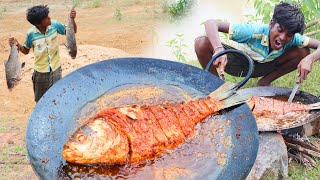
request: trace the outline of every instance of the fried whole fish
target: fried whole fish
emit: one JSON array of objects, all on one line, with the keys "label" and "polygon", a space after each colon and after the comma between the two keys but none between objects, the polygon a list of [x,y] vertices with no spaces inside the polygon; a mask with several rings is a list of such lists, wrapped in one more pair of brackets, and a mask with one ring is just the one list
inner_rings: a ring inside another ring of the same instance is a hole
[{"label": "fried whole fish", "polygon": [[312,104],[290,103],[271,98],[252,96],[247,103],[252,111],[252,112],[255,117],[259,131],[265,131],[276,130],[287,129],[295,127],[299,125],[303,125],[305,120],[310,114],[310,110],[320,110],[320,102]]},{"label": "fried whole fish", "polygon": [[4,62],[6,75],[7,86],[10,91],[15,87],[22,78],[22,68],[24,67],[25,63],[21,63],[20,59],[19,58],[19,54],[17,46],[14,43],[11,47],[10,54],[8,60]]},{"label": "fried whole fish", "polygon": [[[72,59],[75,59],[77,54],[77,45],[76,40],[75,33],[74,29],[75,23],[74,19],[69,16],[68,18],[68,22],[66,30],[66,41],[67,45],[66,46],[68,50],[68,52]],[[76,8],[74,7],[74,5],[72,9]]]},{"label": "fried whole fish", "polygon": [[88,120],[81,126],[77,129],[65,144],[62,156],[69,162],[77,164],[93,164],[102,163],[107,164],[140,162],[145,160],[154,158],[168,151],[173,149],[184,142],[188,138],[194,134],[196,124],[200,122],[210,115],[218,112],[219,110],[243,103],[250,97],[246,96],[240,96],[235,93],[235,85],[230,83],[226,83],[203,99],[188,102],[169,104],[164,104],[153,106],[146,106],[132,105],[117,108],[113,107],[107,108],[99,112],[93,117]]}]

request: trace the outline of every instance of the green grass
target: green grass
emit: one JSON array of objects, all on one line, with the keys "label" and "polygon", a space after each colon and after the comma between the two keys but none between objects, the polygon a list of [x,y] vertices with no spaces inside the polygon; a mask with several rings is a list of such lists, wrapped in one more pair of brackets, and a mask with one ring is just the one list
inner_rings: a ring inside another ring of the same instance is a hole
[{"label": "green grass", "polygon": [[289,165],[289,170],[288,175],[289,173],[289,178],[287,179],[294,180],[314,180],[319,179],[320,175],[320,160],[318,159],[316,159],[317,165],[318,163],[317,167],[311,168],[313,169],[308,169],[304,167],[296,162],[291,162]]},{"label": "green grass", "polygon": [[120,0],[122,1],[116,0],[113,0],[109,1],[108,5],[112,6],[116,5],[114,6],[129,7],[130,7],[134,5],[140,4],[144,4],[148,3],[148,0]]},{"label": "green grass", "polygon": [[22,155],[22,159],[21,157],[15,159],[14,160],[19,161],[23,161],[27,159],[25,158],[27,154],[26,149],[26,145],[24,144],[9,144],[1,146],[0,155],[1,153],[0,160],[1,161],[7,161],[5,162],[12,161],[13,159],[10,157],[14,156],[14,154]]},{"label": "green grass", "polygon": [[163,1],[161,2],[162,4],[163,12],[167,12],[169,16],[171,21],[173,22],[178,21],[189,15],[193,4],[193,1],[191,0],[177,0],[179,1],[171,2],[171,3],[167,1]]},{"label": "green grass", "polygon": [[[105,24],[110,24],[123,23],[121,24],[130,23],[134,23],[138,21],[145,20],[151,20],[156,18],[157,17],[149,16],[144,14],[138,15],[129,16],[125,16],[121,14],[121,19],[122,20],[118,20],[117,17],[114,16],[114,18],[107,19],[104,21],[102,22]],[[122,29],[118,29],[119,32],[123,32],[123,30]],[[121,11],[119,12],[121,13]]]},{"label": "green grass", "polygon": [[[32,174],[26,175],[24,174],[20,175],[19,173],[22,167],[27,165],[26,164],[28,163],[27,156],[26,145],[24,140],[21,144],[20,141],[15,141],[15,139],[8,139],[4,138],[9,142],[4,142],[4,143],[0,145],[0,170],[1,168],[0,175],[0,180],[5,179],[9,177],[15,177],[18,179],[24,179]],[[1,135],[7,136],[5,135],[9,133],[12,134],[12,138],[14,138],[16,134],[17,135],[23,133],[23,131],[21,128],[20,116],[8,115],[4,115],[0,116],[0,135],[3,136]],[[10,144],[9,141],[13,141]]]},{"label": "green grass", "polygon": [[10,131],[12,127],[13,127],[15,126],[11,123],[14,122],[15,122],[15,117],[13,116],[1,116],[0,119],[0,133],[4,133]]},{"label": "green grass", "polygon": [[101,6],[102,4],[102,0],[91,0],[89,4],[89,7],[93,8],[97,8]]},{"label": "green grass", "polygon": [[15,170],[19,170],[18,164],[24,164],[28,163],[27,155],[26,146],[25,144],[7,144],[5,145],[0,146],[0,162],[2,162],[5,164],[1,164],[1,169],[2,169],[1,173],[11,173],[15,168]]},{"label": "green grass", "polygon": [[114,14],[114,18],[119,21],[123,18],[122,17],[121,10],[118,8],[116,8]]},{"label": "green grass", "polygon": [[72,3],[78,7],[95,8],[106,6],[119,7],[130,7],[134,5],[140,4],[144,4],[148,3],[148,0],[120,0],[122,1],[116,0],[110,0],[106,1],[104,0],[72,0]]}]

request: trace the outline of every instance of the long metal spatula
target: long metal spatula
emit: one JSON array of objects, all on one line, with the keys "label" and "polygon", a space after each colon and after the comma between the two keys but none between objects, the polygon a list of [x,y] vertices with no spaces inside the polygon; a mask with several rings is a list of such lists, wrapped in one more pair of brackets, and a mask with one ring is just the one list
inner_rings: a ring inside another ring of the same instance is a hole
[{"label": "long metal spatula", "polygon": [[289,104],[290,103],[292,102],[297,91],[300,85],[300,83],[296,82],[296,83],[293,88],[288,100]]}]

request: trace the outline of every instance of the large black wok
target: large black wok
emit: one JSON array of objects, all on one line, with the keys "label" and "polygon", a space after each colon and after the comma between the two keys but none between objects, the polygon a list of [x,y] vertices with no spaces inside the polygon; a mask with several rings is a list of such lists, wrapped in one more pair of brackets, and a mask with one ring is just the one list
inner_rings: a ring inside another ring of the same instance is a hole
[{"label": "large black wok", "polygon": [[[93,102],[98,98],[114,93],[119,89],[133,89],[138,86],[169,87],[162,90],[177,88],[184,91],[189,96],[196,99],[207,95],[219,87],[224,82],[208,72],[195,67],[180,63],[165,60],[141,58],[124,58],[107,60],[89,65],[79,69],[66,76],[48,90],[35,107],[29,119],[27,127],[27,148],[29,160],[36,174],[42,179],[59,179],[59,177],[107,178],[150,178],[163,175],[173,169],[172,173],[178,169],[180,174],[175,178],[184,179],[243,179],[248,175],[257,155],[258,145],[258,134],[255,120],[250,110],[246,104],[225,110],[219,115],[209,118],[199,125],[196,135],[172,153],[159,158],[153,161],[149,161],[136,165],[122,165],[114,167],[103,166],[103,171],[95,172],[87,166],[77,166],[67,163],[63,158],[61,154],[64,144],[79,124],[79,113],[84,107]],[[203,135],[214,130],[217,134]],[[173,96],[172,92],[164,93]],[[178,92],[176,95],[184,98]],[[106,99],[113,103],[112,99]]]}]

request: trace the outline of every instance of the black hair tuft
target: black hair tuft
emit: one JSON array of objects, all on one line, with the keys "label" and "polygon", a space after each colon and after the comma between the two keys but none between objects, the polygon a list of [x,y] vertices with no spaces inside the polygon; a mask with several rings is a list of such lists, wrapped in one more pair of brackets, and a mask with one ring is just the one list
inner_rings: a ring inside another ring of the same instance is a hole
[{"label": "black hair tuft", "polygon": [[37,5],[39,6],[34,6],[28,9],[27,12],[27,19],[31,24],[36,25],[40,24],[42,20],[48,16],[49,12],[49,7],[48,9],[47,5]]},{"label": "black hair tuft", "polygon": [[272,23],[277,23],[287,29],[289,33],[293,34],[298,33],[303,34],[304,31],[306,27],[305,28],[304,16],[302,12],[296,4],[290,4],[286,2],[280,2],[274,9],[274,13],[272,19]]}]

